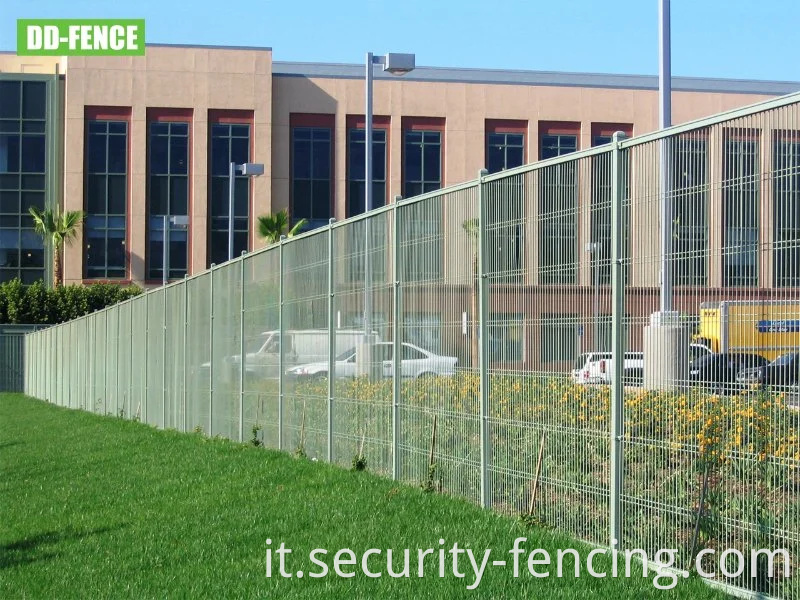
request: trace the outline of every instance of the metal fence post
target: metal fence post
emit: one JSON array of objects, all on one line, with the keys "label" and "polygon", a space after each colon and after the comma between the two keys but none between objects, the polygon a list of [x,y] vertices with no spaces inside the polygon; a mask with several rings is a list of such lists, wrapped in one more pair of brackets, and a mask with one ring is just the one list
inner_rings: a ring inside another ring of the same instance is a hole
[{"label": "metal fence post", "polygon": [[485,197],[483,179],[489,172],[485,169],[480,169],[478,176],[479,232],[478,238],[479,272],[479,335],[480,343],[479,347],[480,379],[480,484],[481,506],[488,508],[491,504],[489,485],[490,440],[488,418],[489,416],[489,396],[490,392],[489,371],[489,350],[487,326],[489,307],[488,296],[489,290],[487,268],[488,258],[486,234],[486,226],[488,218],[487,202]]},{"label": "metal fence post", "polygon": [[144,349],[145,347],[144,364],[144,377],[143,379],[144,391],[142,403],[142,422],[147,423],[147,415],[148,393],[149,388],[148,384],[149,358],[150,339],[149,336],[149,304],[150,292],[145,292],[145,301],[146,323],[145,332],[146,330]]},{"label": "metal fence post", "polygon": [[401,396],[402,367],[400,338],[401,334],[400,319],[402,315],[399,260],[399,239],[398,204],[401,199],[399,195],[394,198],[392,213],[392,261],[394,278],[393,285],[393,315],[392,319],[393,335],[393,378],[392,401],[392,480],[399,480],[401,475],[400,453],[399,453],[401,430],[399,407]]},{"label": "metal fence post", "polygon": [[[108,326],[109,316],[111,309],[104,309],[105,315],[105,339],[103,347],[105,351],[104,360],[104,373],[103,408],[103,414],[108,414],[108,370],[109,372],[108,362],[110,354],[108,346],[109,340],[108,332],[109,328]],[[59,362],[59,381],[57,387],[57,392],[60,397],[61,378],[60,375],[61,358],[59,354],[58,360]],[[59,328],[57,336],[57,340],[60,341],[61,335]]]},{"label": "metal fence post", "polygon": [[183,379],[182,402],[182,431],[187,432],[187,408],[186,404],[187,396],[187,386],[188,382],[187,373],[188,362],[187,353],[187,343],[189,320],[188,285],[188,275],[185,273],[183,282],[184,294],[184,316],[183,339]]},{"label": "metal fence post", "polygon": [[214,272],[216,264],[212,263],[209,273],[210,281],[210,290],[209,297],[210,311],[209,326],[210,330],[209,353],[209,394],[208,435],[213,436],[213,395],[214,391],[213,378],[214,335],[214,328],[213,324],[214,318]]},{"label": "metal fence post", "polygon": [[120,394],[119,385],[120,359],[119,361],[120,337],[120,308],[118,305],[116,311],[116,322],[117,328],[115,348],[115,416],[119,416],[119,398]]},{"label": "metal fence post", "polygon": [[613,366],[611,392],[610,447],[610,489],[609,508],[610,544],[612,548],[621,542],[622,519],[621,510],[621,499],[623,479],[623,426],[624,394],[623,379],[625,342],[624,337],[625,285],[624,276],[624,192],[625,188],[622,151],[619,144],[625,135],[620,132],[615,132],[612,139],[611,162],[611,246],[612,272],[612,348]]},{"label": "metal fence post", "polygon": [[162,287],[163,301],[163,316],[162,339],[162,424],[162,428],[167,429],[166,413],[167,387],[167,300],[167,287]]},{"label": "metal fence post", "polygon": [[332,217],[329,221],[328,234],[328,388],[327,393],[328,397],[327,434],[327,462],[333,462],[333,402],[335,390],[335,374],[336,334],[334,320],[334,239],[333,224],[336,220]]},{"label": "metal fence post", "polygon": [[133,357],[134,353],[133,318],[133,307],[135,303],[132,300],[129,312],[129,329],[130,333],[129,338],[129,376],[127,402],[128,400],[127,413],[129,420],[132,415],[132,411],[133,401],[132,397],[133,389],[133,382],[134,378],[133,373],[133,367],[134,361]]},{"label": "metal fence post", "polygon": [[239,442],[244,442],[244,427],[243,423],[244,403],[245,365],[246,356],[245,353],[245,343],[244,339],[245,333],[245,295],[244,291],[245,269],[245,258],[246,251],[242,251],[240,261],[240,363],[239,386]]},{"label": "metal fence post", "polygon": [[284,390],[284,325],[283,321],[284,301],[284,243],[287,236],[281,235],[279,241],[279,287],[279,341],[278,364],[278,449],[282,451],[284,447],[283,430]]}]

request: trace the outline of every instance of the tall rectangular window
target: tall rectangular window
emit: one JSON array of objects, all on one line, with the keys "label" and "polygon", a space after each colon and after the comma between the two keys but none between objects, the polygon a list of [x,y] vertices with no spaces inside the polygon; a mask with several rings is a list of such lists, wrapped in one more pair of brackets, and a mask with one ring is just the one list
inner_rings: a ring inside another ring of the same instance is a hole
[{"label": "tall rectangular window", "polygon": [[86,182],[85,193],[86,219],[84,227],[85,257],[85,277],[91,279],[125,278],[127,271],[126,232],[128,173],[128,121],[125,114],[115,118],[110,117],[87,120],[86,157]]},{"label": "tall rectangular window", "polygon": [[[443,143],[445,120],[438,118],[404,118],[402,123],[403,137],[403,196],[408,198],[440,189],[443,182]],[[442,203],[440,197],[410,208],[406,212],[408,218],[401,226],[401,239],[409,241],[401,250],[403,257],[403,278],[408,281],[436,280],[442,276]]]},{"label": "tall rectangular window", "polygon": [[[611,183],[612,179],[611,166],[611,152],[593,156],[591,160],[592,170],[591,208],[590,212],[591,220],[590,240],[591,258],[591,284],[599,283],[607,285],[611,283]],[[592,123],[592,147],[610,144],[614,132],[621,131],[629,138],[632,134],[632,124]],[[630,212],[629,195],[629,171],[627,158],[628,154],[625,150],[623,164],[625,183],[624,193],[626,225],[624,229],[626,251],[627,250],[630,236],[627,221]]]},{"label": "tall rectangular window", "polygon": [[304,218],[309,221],[307,228],[311,229],[327,225],[333,214],[333,115],[310,115],[292,114],[291,119],[291,141],[292,145],[291,164],[292,181],[291,192],[291,213],[292,223]]},{"label": "tall rectangular window", "polygon": [[[208,256],[208,265],[223,263],[229,259],[229,167],[231,162],[239,165],[250,161],[251,147],[251,123],[243,121],[248,117],[218,117],[210,126],[211,145],[210,218],[210,240]],[[250,177],[236,172],[234,179],[233,218],[233,259],[248,249],[248,239],[250,211]]]},{"label": "tall rectangular window", "polygon": [[[486,228],[490,252],[488,258],[488,270],[493,280],[511,282],[521,277],[524,253],[524,175],[517,175],[491,182],[487,196],[487,209],[488,216]],[[513,121],[487,120],[485,125],[486,129],[486,167],[489,172],[493,173],[522,166],[525,159],[525,135],[527,128],[527,121]]]},{"label": "tall rectangular window", "polygon": [[[539,185],[539,282],[543,284],[574,284],[576,279],[577,233],[577,164],[571,161],[543,168],[538,171]],[[540,156],[542,160],[574,152],[578,149],[579,123],[540,123]]]},{"label": "tall rectangular window", "polygon": [[44,250],[42,238],[34,232],[29,207],[44,209],[45,203],[47,82],[23,80],[0,80],[0,283],[19,277],[24,284],[29,284],[44,277]]},{"label": "tall rectangular window", "polygon": [[189,202],[189,121],[158,121],[149,122],[148,233],[148,280],[163,280],[163,259],[167,259],[167,279],[181,278],[187,273],[188,261],[188,232],[186,226],[175,222],[174,217],[187,217]]},{"label": "tall rectangular window", "polygon": [[579,328],[578,318],[576,314],[542,314],[540,329],[540,362],[544,364],[567,362],[573,361],[578,354]]},{"label": "tall rectangular window", "polygon": [[522,361],[524,354],[524,322],[523,315],[518,313],[506,314],[499,314],[495,313],[488,324],[487,331],[489,338],[489,347],[490,361],[494,363],[513,363]]},{"label": "tall rectangular window", "polygon": [[773,175],[774,247],[774,282],[777,287],[800,287],[800,132],[778,132],[774,136],[772,166]]},{"label": "tall rectangular window", "polygon": [[[358,120],[348,117],[348,164],[347,217],[354,216],[362,213],[365,209],[365,132],[363,120]],[[387,150],[388,128],[389,122],[387,118],[373,117],[372,144],[372,208],[382,207],[386,204],[387,196],[387,173],[388,157]]]},{"label": "tall rectangular window", "polygon": [[724,214],[723,249],[723,286],[756,286],[758,279],[758,256],[759,190],[760,184],[758,131],[751,131],[744,136],[729,134],[725,140],[723,159],[723,210]]},{"label": "tall rectangular window", "polygon": [[707,137],[694,134],[684,134],[671,141],[673,214],[672,227],[672,253],[673,283],[677,285],[705,285],[707,272],[708,236],[707,206],[708,192],[708,172]]}]

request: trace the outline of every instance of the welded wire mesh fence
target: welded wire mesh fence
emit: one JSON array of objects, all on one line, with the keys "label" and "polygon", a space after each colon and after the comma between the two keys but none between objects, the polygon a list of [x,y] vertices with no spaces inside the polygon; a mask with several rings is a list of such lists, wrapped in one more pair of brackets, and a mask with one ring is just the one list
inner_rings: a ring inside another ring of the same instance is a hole
[{"label": "welded wire mesh fence", "polygon": [[455,494],[600,544],[647,550],[677,548],[679,567],[686,567],[703,549],[743,551],[748,560],[728,583],[781,597],[800,599],[798,579],[768,578],[764,558],[748,559],[751,548],[787,549],[796,571],[800,547],[800,99],[796,95],[629,140],[617,135],[609,144],[560,156],[577,145],[554,134],[541,139],[553,158],[391,204],[379,210],[280,243],[86,317],[26,336],[26,392],[60,405],[141,420],[162,427],[228,437],[348,466],[355,463],[396,479]]}]

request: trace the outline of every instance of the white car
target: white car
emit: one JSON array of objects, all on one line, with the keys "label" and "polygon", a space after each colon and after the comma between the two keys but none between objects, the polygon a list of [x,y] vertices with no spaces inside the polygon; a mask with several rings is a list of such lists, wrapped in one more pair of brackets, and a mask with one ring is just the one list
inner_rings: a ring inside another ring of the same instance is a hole
[{"label": "white car", "polygon": [[[576,360],[571,375],[574,382],[580,384],[611,384],[613,365],[612,352],[591,352],[580,355]],[[624,356],[623,369],[623,380],[626,385],[637,385],[641,383],[643,372],[643,352],[626,352]]]},{"label": "white car", "polygon": [[[410,343],[402,343],[401,373],[403,378],[417,378],[429,376],[450,376],[454,374],[458,358],[438,355]],[[381,370],[384,377],[392,377],[394,373],[393,352],[393,343],[389,342],[376,343],[373,351],[374,361],[381,364]],[[355,377],[357,372],[357,362],[356,349],[352,348],[338,355],[335,360],[335,369],[336,377]],[[328,360],[300,365],[287,370],[286,373],[299,378],[328,377]]]}]

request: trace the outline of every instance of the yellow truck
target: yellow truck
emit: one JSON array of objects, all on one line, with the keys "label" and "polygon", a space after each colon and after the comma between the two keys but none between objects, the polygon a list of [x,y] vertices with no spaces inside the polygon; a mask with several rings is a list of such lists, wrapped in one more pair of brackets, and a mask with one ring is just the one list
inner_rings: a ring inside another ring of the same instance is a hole
[{"label": "yellow truck", "polygon": [[773,301],[769,300],[744,300],[739,301],[703,302],[700,306],[700,320],[698,333],[693,336],[694,343],[705,346],[714,353],[735,352],[757,353],[771,361],[783,354],[800,351],[800,300]]}]

